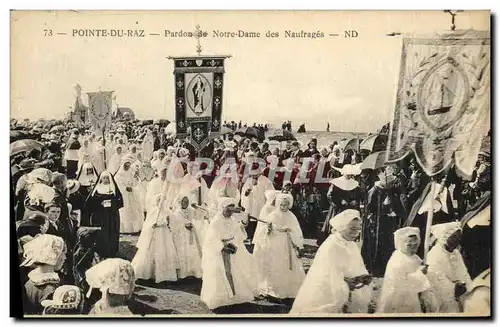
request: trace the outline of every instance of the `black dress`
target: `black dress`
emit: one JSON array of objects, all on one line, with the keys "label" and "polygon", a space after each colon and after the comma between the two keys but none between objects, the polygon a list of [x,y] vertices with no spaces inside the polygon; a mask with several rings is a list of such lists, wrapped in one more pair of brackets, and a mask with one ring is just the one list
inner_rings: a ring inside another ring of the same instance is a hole
[{"label": "black dress", "polygon": [[484,226],[477,225],[471,228],[468,224],[469,221],[475,217],[482,211],[491,205],[491,192],[486,192],[470,210],[466,213],[461,222],[463,227],[462,231],[461,246],[461,253],[465,264],[468,270],[470,277],[473,279],[483,272],[485,269],[491,268],[492,256],[492,233],[491,224]]},{"label": "black dress", "polygon": [[331,203],[330,208],[317,239],[317,245],[319,246],[327,239],[331,232],[331,228],[329,220],[336,215],[345,210],[350,209],[360,210],[360,204],[362,195],[361,193],[361,189],[358,184],[358,186],[352,189],[347,190],[340,187],[334,184],[332,184],[328,192],[327,197]]},{"label": "black dress", "polygon": [[399,198],[398,192],[399,188],[397,184],[393,184],[388,187],[382,187],[376,184],[369,190],[365,207],[366,213],[363,223],[363,243],[361,251],[362,256],[367,269],[375,276],[379,277],[384,275],[387,263],[395,249],[394,240],[394,232],[402,226],[405,216],[405,212]]},{"label": "black dress", "polygon": [[97,244],[96,248],[97,252],[101,258],[114,258],[118,252],[119,247],[120,221],[119,209],[123,207],[123,199],[120,193],[117,190],[117,194],[101,194],[97,192],[87,198],[86,205],[90,214],[90,225],[93,227],[100,227],[101,229],[97,238]]}]

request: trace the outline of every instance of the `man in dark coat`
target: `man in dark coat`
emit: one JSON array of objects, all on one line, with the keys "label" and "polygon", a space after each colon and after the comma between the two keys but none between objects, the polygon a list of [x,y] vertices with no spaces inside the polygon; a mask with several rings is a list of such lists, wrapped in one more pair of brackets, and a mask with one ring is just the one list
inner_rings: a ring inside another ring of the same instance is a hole
[{"label": "man in dark coat", "polygon": [[74,130],[67,142],[65,155],[67,167],[66,165],[67,170],[66,175],[70,178],[75,178],[78,167],[78,151],[81,147],[78,139],[79,137],[79,130]]},{"label": "man in dark coat", "polygon": [[153,151],[155,151],[159,150],[161,146],[161,142],[159,136],[158,138],[158,133],[155,129],[152,133],[153,135]]},{"label": "man in dark coat", "polygon": [[[67,255],[68,267],[72,267],[72,250],[75,245],[76,241],[76,229],[78,224],[70,215],[68,207],[67,190],[67,179],[65,175],[60,173],[55,172],[52,176],[52,182],[55,193],[54,199],[52,201],[60,207],[61,211],[59,219],[60,223],[59,225],[61,228],[60,233],[66,235],[64,239],[68,248]],[[72,279],[72,274],[67,274],[68,278]],[[68,282],[72,282],[70,279]]]}]

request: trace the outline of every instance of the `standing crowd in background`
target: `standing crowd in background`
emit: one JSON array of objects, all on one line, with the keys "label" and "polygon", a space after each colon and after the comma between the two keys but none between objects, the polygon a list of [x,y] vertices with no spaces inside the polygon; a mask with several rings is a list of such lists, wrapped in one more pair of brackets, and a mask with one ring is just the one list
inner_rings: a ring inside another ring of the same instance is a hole
[{"label": "standing crowd in background", "polygon": [[[104,135],[84,125],[67,124],[58,128],[13,124],[10,130],[24,133],[38,144],[11,156],[11,178],[24,308],[25,314],[133,314],[130,306],[136,279],[173,282],[202,279],[201,300],[213,311],[258,299],[278,299],[290,305],[292,314],[311,313],[367,313],[372,291],[372,278],[383,278],[381,296],[374,311],[384,313],[452,313],[483,309],[489,310],[489,300],[483,291],[489,284],[492,246],[490,225],[491,179],[490,153],[481,152],[472,178],[460,177],[453,168],[429,179],[413,157],[374,169],[364,169],[362,164],[371,151],[343,148],[337,141],[319,149],[316,138],[305,145],[293,140],[271,149],[267,141],[260,142],[258,135],[230,136],[213,140],[199,153],[185,140],[176,139],[165,126],[135,122],[114,122]],[[119,258],[120,237],[123,233],[139,235],[136,254],[132,261]],[[314,239],[319,247],[311,267],[306,275],[301,260],[305,239]],[[433,209],[430,251],[423,264],[427,213]],[[234,131],[248,126],[234,121],[223,124]],[[253,127],[267,133],[268,125],[254,123]],[[440,186],[430,195],[430,181]],[[289,121],[283,123],[282,129],[292,131]]]}]

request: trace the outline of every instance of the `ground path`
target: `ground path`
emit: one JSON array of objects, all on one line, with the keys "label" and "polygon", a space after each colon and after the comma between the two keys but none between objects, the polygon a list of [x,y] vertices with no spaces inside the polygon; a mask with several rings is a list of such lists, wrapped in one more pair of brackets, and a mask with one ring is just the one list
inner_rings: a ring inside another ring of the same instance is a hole
[{"label": "ground path", "polygon": [[[214,314],[201,301],[199,296],[201,288],[201,281],[194,279],[189,279],[174,283],[164,283],[156,284],[152,281],[145,281],[139,280],[136,285],[131,305],[132,309],[136,313],[157,315],[162,314]],[[232,308],[233,312],[226,312],[231,313],[247,314],[252,313],[257,314],[288,313],[291,306],[287,303],[275,303],[265,300],[261,300],[236,306]],[[136,252],[135,245],[138,239],[138,235],[121,235],[120,240],[120,245],[119,256],[124,259],[131,260]],[[305,252],[302,260],[304,268],[307,271],[312,263],[315,254],[318,248],[315,243],[315,240],[305,240]],[[371,306],[372,311],[378,295],[381,280],[377,278],[374,282],[374,295]]]}]

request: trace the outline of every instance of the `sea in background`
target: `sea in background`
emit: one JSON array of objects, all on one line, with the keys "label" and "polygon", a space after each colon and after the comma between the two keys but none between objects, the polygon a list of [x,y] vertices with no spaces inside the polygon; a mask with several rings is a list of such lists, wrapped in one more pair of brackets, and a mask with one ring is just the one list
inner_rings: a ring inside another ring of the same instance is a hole
[{"label": "sea in background", "polygon": [[[321,147],[328,147],[335,141],[339,142],[344,139],[349,139],[356,138],[359,136],[360,140],[365,138],[370,134],[368,133],[339,132],[331,131],[330,132],[324,131],[309,131],[305,133],[293,133],[297,140],[300,144],[300,149],[306,149],[308,144],[313,138],[317,139],[317,148],[321,150]],[[267,137],[273,135],[273,130],[269,130],[266,134],[266,141],[269,145],[271,150],[276,147],[280,147],[280,142],[267,140]],[[286,141],[281,143],[282,149],[284,149]]]}]

